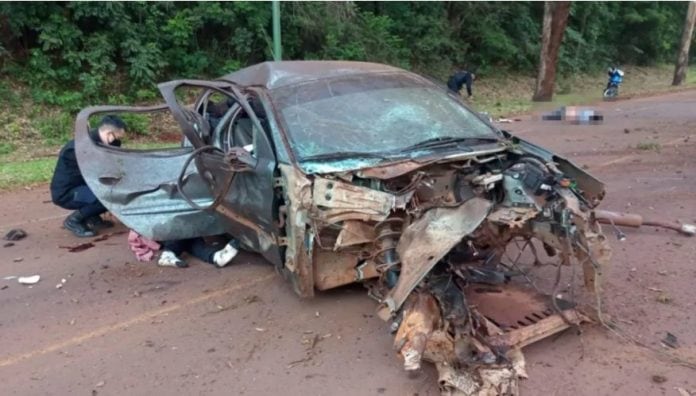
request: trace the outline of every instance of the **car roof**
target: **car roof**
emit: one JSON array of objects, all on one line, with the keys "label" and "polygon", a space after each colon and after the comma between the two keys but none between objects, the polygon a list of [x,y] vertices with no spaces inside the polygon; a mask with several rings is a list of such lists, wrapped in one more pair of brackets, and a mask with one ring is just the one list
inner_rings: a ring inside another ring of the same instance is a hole
[{"label": "car roof", "polygon": [[284,61],[274,62],[268,61],[244,68],[219,78],[245,86],[261,86],[267,89],[273,89],[321,79],[371,73],[400,72],[406,72],[405,70],[383,64],[363,62],[345,61]]}]

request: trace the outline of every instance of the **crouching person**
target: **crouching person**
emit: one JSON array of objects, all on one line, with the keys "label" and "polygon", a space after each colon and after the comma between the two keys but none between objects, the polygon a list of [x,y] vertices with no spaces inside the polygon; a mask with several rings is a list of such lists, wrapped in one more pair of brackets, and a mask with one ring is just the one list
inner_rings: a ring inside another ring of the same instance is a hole
[{"label": "crouching person", "polygon": [[[103,220],[100,215],[107,211],[87,185],[81,173],[75,154],[75,141],[71,140],[61,149],[51,183],[50,188],[53,203],[62,208],[74,211],[63,222],[64,227],[78,237],[94,237],[98,230],[114,226],[112,222]],[[95,143],[120,147],[120,140],[125,134],[125,123],[117,117],[111,116],[105,116],[100,122],[96,128],[89,131],[89,135]]]},{"label": "crouching person", "polygon": [[236,256],[239,249],[239,242],[234,239],[230,239],[226,244],[218,243],[207,243],[204,238],[199,237],[188,239],[158,242],[150,240],[142,236],[131,230],[128,239],[129,245],[139,261],[149,261],[156,257],[158,251],[161,251],[157,262],[159,266],[184,268],[189,266],[181,257],[185,252],[186,253],[204,262],[214,265],[219,268],[226,267]]}]

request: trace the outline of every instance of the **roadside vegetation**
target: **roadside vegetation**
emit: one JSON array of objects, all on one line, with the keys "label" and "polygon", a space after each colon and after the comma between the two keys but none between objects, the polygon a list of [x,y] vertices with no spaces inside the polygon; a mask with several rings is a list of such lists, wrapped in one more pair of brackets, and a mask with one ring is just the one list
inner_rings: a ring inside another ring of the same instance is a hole
[{"label": "roadside vegetation", "polygon": [[[0,189],[48,181],[53,169],[54,159],[61,145],[71,138],[74,118],[81,107],[93,104],[148,104],[159,100],[156,83],[175,78],[213,78],[248,65],[271,59],[271,8],[268,2],[145,3],[141,2],[50,2],[24,3],[0,2]],[[444,81],[452,71],[464,68],[477,72],[472,107],[496,117],[506,117],[540,108],[531,100],[535,82],[544,4],[540,2],[326,2],[316,3],[282,2],[283,55],[284,59],[340,59],[373,61],[396,65]],[[619,65],[627,72],[620,97],[669,91],[687,2],[572,2],[558,61],[554,102],[543,104],[544,108],[598,101],[606,81],[606,66]],[[134,143],[143,147],[157,147],[162,139],[172,139],[172,131],[135,114],[126,120]],[[687,88],[696,86],[696,68],[688,71]],[[691,50],[692,65],[696,54]]]}]

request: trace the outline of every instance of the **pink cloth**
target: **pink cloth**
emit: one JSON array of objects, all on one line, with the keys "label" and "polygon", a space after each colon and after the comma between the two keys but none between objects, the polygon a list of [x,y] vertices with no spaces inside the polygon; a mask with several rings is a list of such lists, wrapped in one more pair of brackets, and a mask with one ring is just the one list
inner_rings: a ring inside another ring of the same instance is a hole
[{"label": "pink cloth", "polygon": [[129,246],[131,250],[135,255],[138,261],[151,261],[157,252],[161,248],[160,244],[143,236],[132,230],[128,234],[128,240]]}]

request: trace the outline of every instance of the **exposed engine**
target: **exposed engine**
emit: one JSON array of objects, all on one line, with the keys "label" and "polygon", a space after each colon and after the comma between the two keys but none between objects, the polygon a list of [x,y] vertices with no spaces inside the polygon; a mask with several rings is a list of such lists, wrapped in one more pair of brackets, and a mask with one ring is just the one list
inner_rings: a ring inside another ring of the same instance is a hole
[{"label": "exposed engine", "polygon": [[[314,178],[313,182],[292,182],[304,203],[297,213],[303,213],[311,229],[303,242],[311,259],[314,287],[321,290],[363,280],[371,296],[380,302],[379,316],[391,323],[396,334],[395,347],[403,359],[405,370],[418,370],[424,360],[436,363],[444,393],[471,395],[516,394],[517,377],[525,375],[521,347],[586,320],[571,301],[557,298],[558,279],[551,290],[541,293],[530,278],[529,268],[524,269],[517,263],[522,254],[532,258],[534,266],[553,258],[558,271],[565,266],[582,266],[585,284],[590,291],[598,293],[602,269],[608,262],[610,251],[592,211],[597,199],[583,192],[577,182],[560,171],[554,163],[546,163],[534,156],[507,151],[459,161],[385,171],[376,169]],[[301,272],[303,262],[289,263]]]}]

